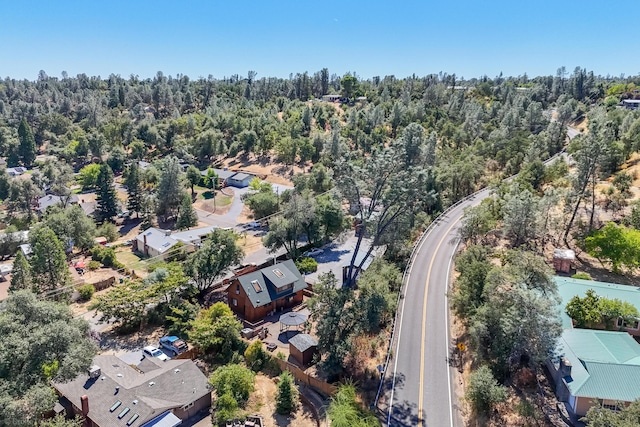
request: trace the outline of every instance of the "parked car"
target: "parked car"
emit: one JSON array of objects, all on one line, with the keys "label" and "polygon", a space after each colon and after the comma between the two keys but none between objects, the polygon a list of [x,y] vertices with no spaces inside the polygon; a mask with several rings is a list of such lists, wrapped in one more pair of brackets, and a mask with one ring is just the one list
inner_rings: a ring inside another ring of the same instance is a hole
[{"label": "parked car", "polygon": [[324,252],[323,249],[317,248],[313,248],[315,249],[312,249],[303,253],[304,256],[307,257],[312,257],[320,254]]},{"label": "parked car", "polygon": [[185,341],[176,336],[163,336],[159,341],[160,347],[171,353],[175,356],[187,350],[188,350],[188,346]]},{"label": "parked car", "polygon": [[253,221],[246,224],[246,226],[247,228],[252,229],[260,228],[261,226],[261,224],[260,223],[256,221]]},{"label": "parked car", "polygon": [[155,357],[163,361],[165,361],[169,359],[167,355],[157,348],[153,346],[145,346],[143,350],[143,355],[147,357]]}]

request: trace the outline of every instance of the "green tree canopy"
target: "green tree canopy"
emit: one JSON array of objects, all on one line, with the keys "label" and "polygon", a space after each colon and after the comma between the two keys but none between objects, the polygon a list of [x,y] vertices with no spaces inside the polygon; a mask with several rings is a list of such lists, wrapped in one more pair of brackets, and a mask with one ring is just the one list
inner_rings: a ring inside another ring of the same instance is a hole
[{"label": "green tree canopy", "polygon": [[23,118],[20,123],[18,129],[19,146],[18,147],[18,156],[23,164],[27,167],[31,167],[36,158],[36,144],[34,136],[30,127],[25,118]]},{"label": "green tree canopy", "polygon": [[[71,276],[67,262],[63,244],[58,238],[52,229],[45,225],[32,228],[29,238],[31,246],[33,252],[29,260],[31,275],[35,288],[39,292],[48,292],[56,294],[58,288],[63,288],[70,284],[71,280]],[[61,293],[60,297],[70,294],[70,290]]]},{"label": "green tree canopy", "polygon": [[55,400],[55,395],[48,385],[49,381],[69,381],[90,366],[96,351],[95,347],[88,337],[89,325],[85,320],[74,318],[67,306],[56,302],[39,300],[30,291],[20,291],[11,295],[5,300],[3,309],[0,313],[0,333],[4,337],[0,344],[0,376],[3,380],[0,390],[0,420],[0,425],[10,426],[15,424],[4,424],[7,420],[30,421],[32,426],[40,415],[50,410]]},{"label": "green tree canopy", "polygon": [[95,245],[96,227],[92,219],[87,216],[79,205],[71,205],[64,207],[60,205],[56,205],[47,209],[46,215],[43,219],[43,223],[47,226],[52,229],[61,242],[66,243],[72,241],[74,246],[84,250],[89,249]]},{"label": "green tree canopy", "polygon": [[606,261],[610,262],[614,272],[619,272],[622,266],[632,271],[640,265],[640,230],[630,229],[622,225],[617,225],[612,222],[608,222],[602,229],[595,231],[585,239],[585,247],[588,253],[601,261]]},{"label": "green tree canopy", "polygon": [[230,394],[237,402],[242,403],[247,401],[251,392],[255,389],[255,374],[250,370],[238,364],[229,364],[217,368],[211,376],[209,380],[219,397],[225,394]]},{"label": "green tree canopy", "polygon": [[242,325],[235,317],[230,308],[224,302],[217,302],[207,309],[202,310],[195,319],[191,323],[191,328],[189,332],[189,339],[206,354],[212,354],[214,358],[222,362],[228,362],[232,357],[235,352],[244,351],[244,345],[240,337],[240,332]]},{"label": "green tree canopy", "polygon": [[198,223],[198,218],[197,213],[194,208],[192,202],[191,197],[184,191],[182,202],[179,210],[178,217],[176,221],[176,227],[180,230],[188,229],[197,225]]},{"label": "green tree canopy", "polygon": [[201,248],[197,251],[189,255],[185,263],[185,271],[194,281],[197,288],[201,292],[211,287],[220,278],[227,272],[229,268],[240,263],[244,254],[242,250],[237,244],[238,236],[231,230],[215,229],[204,242]]},{"label": "green tree canopy", "polygon": [[111,220],[120,210],[114,182],[114,176],[111,167],[106,163],[100,164],[100,170],[96,184],[98,189],[96,198],[97,204],[96,211],[96,217],[100,220]]}]

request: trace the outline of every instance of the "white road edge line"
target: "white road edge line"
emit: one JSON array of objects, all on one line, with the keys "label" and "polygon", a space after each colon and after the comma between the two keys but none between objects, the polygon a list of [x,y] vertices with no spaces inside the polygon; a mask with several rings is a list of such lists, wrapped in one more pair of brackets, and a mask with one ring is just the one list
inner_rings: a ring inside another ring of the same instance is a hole
[{"label": "white road edge line", "polygon": [[[449,320],[449,312],[447,292],[449,291],[449,282],[451,271],[451,267],[453,259],[457,251],[458,246],[460,242],[460,237],[455,242],[451,256],[448,265],[447,269],[446,290],[444,298],[445,304],[445,336],[446,342],[445,348],[448,349],[449,347],[449,336],[450,332],[448,318]],[[448,382],[449,409],[450,415],[450,426],[454,427],[453,409],[452,404],[451,381],[451,368],[449,367],[449,371],[447,376]],[[448,350],[447,352],[447,359],[448,357]]]},{"label": "white road edge line", "polygon": [[[394,368],[391,393],[389,403],[388,415],[387,420],[387,426],[391,425],[390,424],[391,416],[392,412],[395,387],[396,374],[398,361],[398,353],[400,345],[401,337],[402,325],[402,321],[404,313],[404,309],[406,298],[403,297],[402,306],[402,310],[400,316],[400,323],[398,331],[398,336],[395,355]],[[436,228],[434,227],[425,235],[417,248],[415,253],[419,253],[420,250],[425,243],[428,237],[432,232]],[[412,263],[407,274],[406,278],[408,286],[411,273],[414,264]],[[407,293],[407,289],[405,287],[405,297]]]}]

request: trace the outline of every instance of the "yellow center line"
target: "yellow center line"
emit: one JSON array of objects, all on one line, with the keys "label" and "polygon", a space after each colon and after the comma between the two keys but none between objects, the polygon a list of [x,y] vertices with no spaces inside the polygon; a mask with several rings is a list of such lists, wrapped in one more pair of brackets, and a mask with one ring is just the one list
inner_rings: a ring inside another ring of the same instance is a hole
[{"label": "yellow center line", "polygon": [[456,220],[447,230],[444,236],[437,245],[429,265],[425,287],[424,298],[423,303],[422,324],[421,355],[420,368],[419,394],[418,407],[418,427],[422,427],[423,423],[423,418],[424,380],[425,352],[426,322],[426,313],[428,289],[430,280],[431,273],[436,256],[442,244],[449,236],[450,231],[459,223]]}]

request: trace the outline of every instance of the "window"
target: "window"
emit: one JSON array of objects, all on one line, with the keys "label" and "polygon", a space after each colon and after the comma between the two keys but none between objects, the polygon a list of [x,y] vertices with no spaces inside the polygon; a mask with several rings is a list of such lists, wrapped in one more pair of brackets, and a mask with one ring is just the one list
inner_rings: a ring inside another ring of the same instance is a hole
[{"label": "window", "polygon": [[282,271],[278,269],[273,269],[275,270],[272,270],[275,275],[279,278],[281,278],[285,277],[285,275]]},{"label": "window", "polygon": [[616,326],[619,328],[625,328],[637,330],[639,326],[639,322],[636,318],[633,323],[629,324],[630,323],[625,322],[624,318],[618,317],[620,318],[617,318]]},{"label": "window", "polygon": [[236,294],[240,294],[240,284],[238,284],[240,283],[236,284]]},{"label": "window", "polygon": [[613,411],[618,411],[621,409],[615,404],[606,404],[605,405],[604,400],[600,399],[600,401],[602,405],[603,408]]},{"label": "window", "polygon": [[194,406],[194,402],[192,402],[188,404],[181,407],[182,411],[187,410]]},{"label": "window", "polygon": [[232,303],[234,307],[235,305],[237,308],[238,302],[237,304],[237,299],[232,299]]},{"label": "window", "polygon": [[257,280],[253,280],[252,279],[251,284],[255,292],[258,293],[262,291],[263,290],[261,285],[260,284]]},{"label": "window", "polygon": [[280,293],[288,291],[292,289],[293,288],[293,284],[291,283],[279,288],[278,291]]}]

